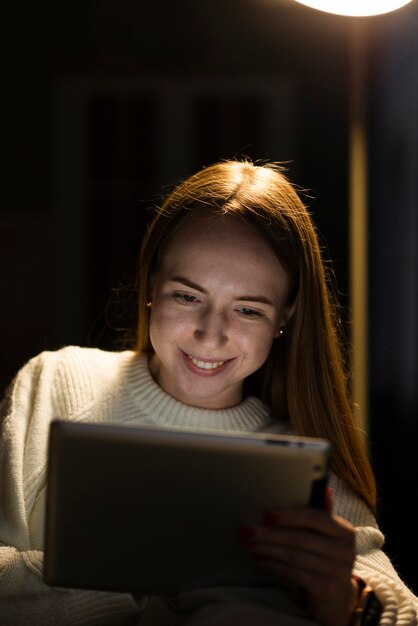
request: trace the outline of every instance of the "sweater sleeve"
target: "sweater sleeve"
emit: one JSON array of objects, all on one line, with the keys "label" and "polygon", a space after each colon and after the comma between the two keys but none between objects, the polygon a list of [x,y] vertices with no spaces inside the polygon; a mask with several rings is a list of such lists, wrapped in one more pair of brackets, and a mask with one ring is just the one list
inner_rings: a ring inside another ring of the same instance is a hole
[{"label": "sweater sleeve", "polygon": [[12,626],[40,625],[44,626],[104,624],[122,625],[136,623],[139,614],[138,607],[131,595],[125,594],[56,588],[50,587],[43,582],[42,570],[43,558],[43,516],[46,476],[47,447],[50,421],[56,417],[70,418],[80,409],[78,397],[89,397],[88,380],[83,393],[72,393],[59,369],[64,350],[54,352],[44,352],[30,360],[19,372],[9,388],[0,406],[0,622]]},{"label": "sweater sleeve", "polygon": [[382,604],[383,610],[379,626],[418,626],[418,599],[405,583],[400,578],[387,555],[383,552],[384,537],[378,526],[375,518],[365,503],[351,492],[349,488],[338,477],[332,476],[331,481],[331,486],[334,492],[334,513],[350,521],[355,526],[356,540],[356,558],[353,573],[359,576],[371,586]]}]

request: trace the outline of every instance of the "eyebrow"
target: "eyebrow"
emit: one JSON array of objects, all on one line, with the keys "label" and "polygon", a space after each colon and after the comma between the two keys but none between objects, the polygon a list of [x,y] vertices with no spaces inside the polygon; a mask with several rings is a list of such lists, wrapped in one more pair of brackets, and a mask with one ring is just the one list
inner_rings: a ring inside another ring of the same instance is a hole
[{"label": "eyebrow", "polygon": [[[184,285],[208,296],[208,293],[203,287],[192,281],[184,277],[178,276],[174,276],[168,279],[171,282],[176,282]],[[235,299],[238,301],[245,301],[266,304],[270,306],[274,306],[274,303],[268,298],[262,295],[244,295]]]}]

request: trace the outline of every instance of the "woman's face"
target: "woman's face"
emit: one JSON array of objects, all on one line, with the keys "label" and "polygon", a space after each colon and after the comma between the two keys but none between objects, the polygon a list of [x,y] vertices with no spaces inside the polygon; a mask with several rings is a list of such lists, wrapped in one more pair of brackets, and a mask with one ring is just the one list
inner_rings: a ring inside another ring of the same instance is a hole
[{"label": "woman's face", "polygon": [[261,367],[267,358],[273,342],[292,313],[287,306],[288,282],[285,272],[273,251],[257,232],[247,224],[232,216],[185,218],[170,242],[153,279],[150,327],[150,339],[155,352],[150,361],[152,375],[165,391],[181,402],[198,407],[218,409],[234,406],[242,400],[243,380]]}]

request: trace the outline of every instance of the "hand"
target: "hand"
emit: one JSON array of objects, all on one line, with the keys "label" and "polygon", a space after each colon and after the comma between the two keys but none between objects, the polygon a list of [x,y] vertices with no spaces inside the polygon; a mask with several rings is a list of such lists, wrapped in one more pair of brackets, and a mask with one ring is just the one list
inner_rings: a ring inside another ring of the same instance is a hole
[{"label": "hand", "polygon": [[306,608],[314,619],[325,626],[348,626],[358,596],[358,585],[351,575],[355,554],[354,528],[349,522],[337,516],[331,516],[328,512],[312,508],[299,507],[272,511],[267,514],[264,524],[247,527],[243,530],[244,546],[249,550],[260,565],[275,573],[279,581],[295,584],[303,590],[306,602]]}]

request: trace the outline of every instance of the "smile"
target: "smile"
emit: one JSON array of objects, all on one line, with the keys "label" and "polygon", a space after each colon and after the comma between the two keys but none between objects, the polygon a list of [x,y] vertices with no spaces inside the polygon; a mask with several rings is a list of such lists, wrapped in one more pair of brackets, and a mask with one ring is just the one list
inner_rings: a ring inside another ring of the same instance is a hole
[{"label": "smile", "polygon": [[226,362],[224,361],[209,362],[205,361],[199,360],[189,355],[187,355],[188,357],[197,368],[205,370],[212,370],[217,368],[221,366]]}]

